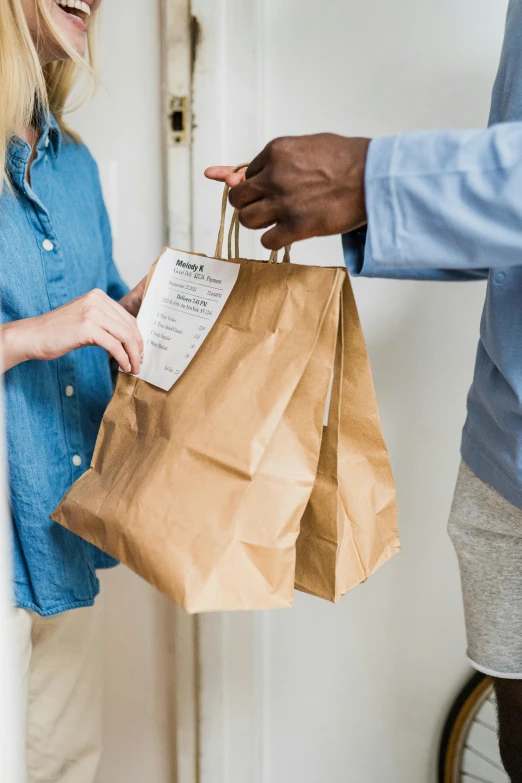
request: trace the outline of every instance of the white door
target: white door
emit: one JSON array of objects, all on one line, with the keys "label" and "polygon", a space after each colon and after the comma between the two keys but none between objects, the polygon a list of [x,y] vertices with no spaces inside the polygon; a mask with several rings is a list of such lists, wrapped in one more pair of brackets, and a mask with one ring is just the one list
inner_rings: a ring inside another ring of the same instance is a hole
[{"label": "white door", "polygon": [[[470,381],[484,291],[482,285],[434,285],[404,282],[356,281],[356,291],[371,356],[382,416],[398,487],[403,554],[336,607],[299,595],[294,610],[279,613],[205,616],[198,619],[198,783],[434,783],[438,733],[453,694],[468,671],[456,564],[445,530],[459,457],[458,448],[467,388]],[[203,169],[209,164],[238,163],[253,157],[272,136],[327,131],[358,135],[375,135],[422,128],[483,126],[487,120],[489,95],[500,48],[506,3],[487,0],[269,0],[191,0],[193,144],[176,154],[189,156],[192,198],[189,217],[194,250],[211,253],[216,238],[220,188],[203,180]],[[342,262],[339,238],[308,242],[295,249],[299,261],[330,264]],[[244,236],[245,255],[261,254],[256,238]],[[182,162],[171,169],[171,203],[175,203],[175,172],[184,170]]]}]

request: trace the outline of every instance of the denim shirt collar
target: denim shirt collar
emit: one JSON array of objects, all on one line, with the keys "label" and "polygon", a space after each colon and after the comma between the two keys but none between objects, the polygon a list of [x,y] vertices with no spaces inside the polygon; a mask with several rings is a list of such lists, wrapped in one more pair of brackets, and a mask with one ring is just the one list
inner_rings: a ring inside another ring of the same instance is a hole
[{"label": "denim shirt collar", "polygon": [[[38,153],[43,152],[47,147],[55,159],[59,155],[63,139],[63,134],[53,114],[51,114],[48,119],[43,118],[40,127],[40,136],[36,148]],[[31,155],[31,148],[27,141],[15,136],[11,138],[8,146],[7,155],[9,159],[18,164],[18,166],[27,164]]]},{"label": "denim shirt collar", "polygon": [[49,146],[54,157],[57,157],[60,151],[63,140],[63,134],[53,114],[52,113],[46,126],[42,128],[42,134],[38,144],[38,148],[44,148],[47,138],[49,138]]}]

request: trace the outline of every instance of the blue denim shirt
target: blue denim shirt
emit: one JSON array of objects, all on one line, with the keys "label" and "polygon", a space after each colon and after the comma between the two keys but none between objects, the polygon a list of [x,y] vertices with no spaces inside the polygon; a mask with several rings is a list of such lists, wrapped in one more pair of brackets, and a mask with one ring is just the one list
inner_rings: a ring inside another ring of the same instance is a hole
[{"label": "blue denim shirt", "polygon": [[[115,565],[114,561],[48,518],[68,488],[88,468],[103,413],[113,392],[107,352],[97,347],[79,349],[55,361],[30,361],[15,366],[4,374],[8,463],[10,475],[10,500],[13,523],[15,603],[45,616],[92,604],[98,591],[97,568]],[[127,291],[112,260],[111,235],[95,163],[86,147],[64,138],[54,121],[43,130],[28,185],[26,176],[31,147],[18,139],[8,147],[8,165],[13,188],[4,187],[0,200],[0,275],[2,320],[6,322],[42,315],[97,287],[119,300]]]},{"label": "blue denim shirt", "polygon": [[468,400],[468,416],[463,435],[462,457],[472,470],[518,508],[522,510],[522,0],[510,0],[500,68],[494,86],[489,129],[403,134],[374,140],[370,145],[366,176],[368,231],[344,236],[345,261],[352,273],[368,276],[436,280],[468,280],[488,278],[486,301],[482,319],[475,374]]}]

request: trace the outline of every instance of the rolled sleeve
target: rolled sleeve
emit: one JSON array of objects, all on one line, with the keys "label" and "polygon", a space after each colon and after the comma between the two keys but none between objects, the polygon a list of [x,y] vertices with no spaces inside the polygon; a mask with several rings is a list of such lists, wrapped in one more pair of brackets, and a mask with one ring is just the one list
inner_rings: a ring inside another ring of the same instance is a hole
[{"label": "rolled sleeve", "polygon": [[342,238],[345,263],[351,276],[373,276],[371,265],[371,256],[366,251],[367,229],[363,229],[344,234]]}]

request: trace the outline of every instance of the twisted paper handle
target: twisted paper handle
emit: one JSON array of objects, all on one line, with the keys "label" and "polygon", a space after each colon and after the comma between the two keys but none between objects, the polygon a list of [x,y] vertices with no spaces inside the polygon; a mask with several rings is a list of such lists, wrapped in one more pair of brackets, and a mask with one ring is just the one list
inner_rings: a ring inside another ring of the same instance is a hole
[{"label": "twisted paper handle", "polygon": [[[240,259],[239,240],[239,232],[240,226],[238,209],[235,209],[233,214],[228,235],[228,259]],[[226,215],[230,188],[225,184],[222,200],[221,218],[215,253],[215,258],[221,258],[222,255],[225,231]],[[291,246],[286,246],[284,251],[283,263],[291,263],[290,253]],[[278,263],[278,251],[273,250],[270,256],[269,263]],[[236,166],[233,170],[233,174],[249,166],[249,162]]]}]

